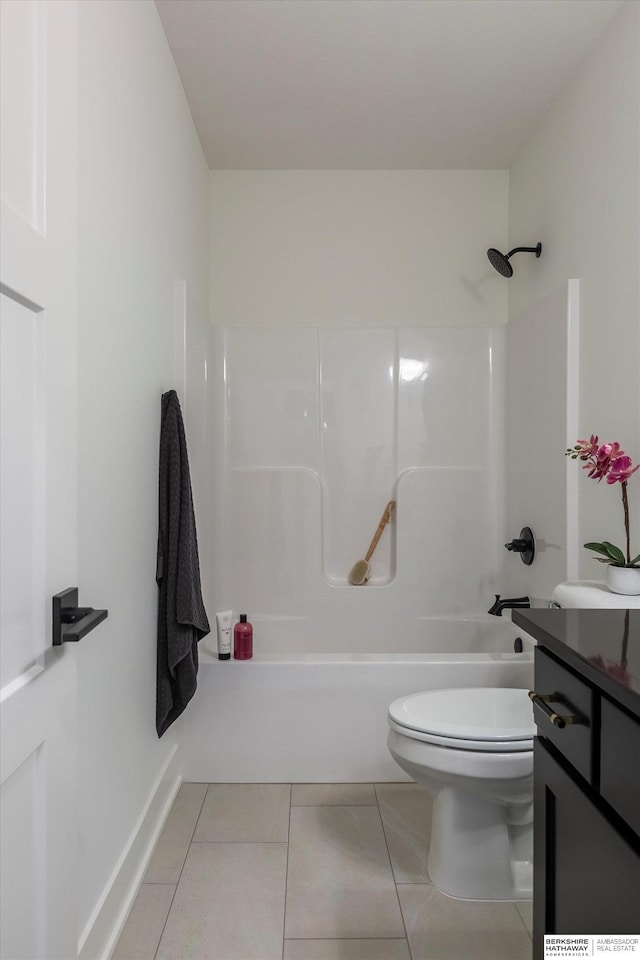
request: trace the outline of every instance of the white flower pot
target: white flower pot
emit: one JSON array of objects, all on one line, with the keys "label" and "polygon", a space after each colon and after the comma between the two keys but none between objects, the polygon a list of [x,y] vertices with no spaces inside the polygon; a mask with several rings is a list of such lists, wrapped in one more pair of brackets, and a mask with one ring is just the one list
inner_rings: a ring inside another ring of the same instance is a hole
[{"label": "white flower pot", "polygon": [[610,564],[607,567],[606,581],[608,589],[612,592],[619,594],[633,596],[640,595],[640,567],[617,567]]}]

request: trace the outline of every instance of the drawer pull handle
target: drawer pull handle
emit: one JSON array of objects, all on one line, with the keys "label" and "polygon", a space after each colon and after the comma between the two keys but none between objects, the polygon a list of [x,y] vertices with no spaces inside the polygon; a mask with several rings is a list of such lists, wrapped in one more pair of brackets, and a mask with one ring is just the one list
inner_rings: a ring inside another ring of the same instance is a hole
[{"label": "drawer pull handle", "polygon": [[538,694],[534,691],[529,691],[528,695],[533,704],[539,707],[543,713],[553,725],[559,728],[563,728],[567,725],[583,723],[583,718],[575,715],[559,714],[552,710],[548,703],[553,702],[558,702],[559,698],[557,694]]}]

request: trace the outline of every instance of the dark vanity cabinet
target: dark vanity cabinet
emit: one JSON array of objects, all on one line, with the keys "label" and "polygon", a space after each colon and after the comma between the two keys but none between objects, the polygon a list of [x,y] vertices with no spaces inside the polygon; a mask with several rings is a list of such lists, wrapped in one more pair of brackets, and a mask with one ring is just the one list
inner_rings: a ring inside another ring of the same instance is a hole
[{"label": "dark vanity cabinet", "polygon": [[640,933],[640,610],[514,610],[513,622],[536,639],[534,715],[537,727],[534,754],[534,960],[541,960],[544,953],[544,934],[628,935]]}]

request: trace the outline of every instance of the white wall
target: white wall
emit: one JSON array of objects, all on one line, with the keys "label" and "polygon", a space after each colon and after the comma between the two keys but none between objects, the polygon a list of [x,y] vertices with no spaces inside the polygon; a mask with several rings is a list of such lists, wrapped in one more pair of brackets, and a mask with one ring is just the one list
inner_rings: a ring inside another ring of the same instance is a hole
[{"label": "white wall", "polygon": [[84,0],[79,5],[79,294],[78,298],[79,462],[79,543],[80,599],[109,609],[109,619],[79,646],[79,724],[80,814],[79,933],[82,938],[90,929],[94,909],[104,894],[176,745],[173,730],[158,742],[155,729],[157,473],[161,392],[173,386],[174,280],[184,280],[196,303],[208,304],[208,172],[154,3],[148,0],[131,3]]},{"label": "white wall", "polygon": [[376,327],[445,326],[497,326],[507,322],[507,286],[488,264],[485,249],[507,242],[507,171],[433,170],[391,171],[211,171],[211,306],[213,323],[223,326],[239,325]]},{"label": "white wall", "polygon": [[[639,203],[640,139],[640,3],[627,0],[590,56],[521,151],[510,172],[509,229],[511,246],[543,242],[541,260],[521,254],[514,261],[515,276],[509,283],[509,315],[512,320],[569,278],[580,279],[580,350],[579,437],[595,433],[605,440],[618,440],[635,461],[640,459],[640,318],[639,267],[640,260]],[[580,476],[579,542],[607,539],[622,543],[624,532],[618,487],[606,488]],[[636,474],[630,484],[635,550],[640,549],[640,480]],[[580,548],[580,577],[602,577],[601,567]],[[564,451],[547,443],[544,454],[549,461],[562,459]]]},{"label": "white wall", "polygon": [[519,537],[521,528],[528,525],[534,533],[536,551],[533,564],[525,565],[518,553],[502,550],[503,570],[500,592],[505,596],[529,595],[534,603],[551,599],[554,585],[577,577],[578,551],[576,542],[577,524],[577,491],[580,471],[562,453],[576,436],[578,395],[577,384],[579,315],[579,281],[573,280],[561,284],[549,294],[512,319],[506,330],[506,420],[505,451],[506,522],[503,544]]}]

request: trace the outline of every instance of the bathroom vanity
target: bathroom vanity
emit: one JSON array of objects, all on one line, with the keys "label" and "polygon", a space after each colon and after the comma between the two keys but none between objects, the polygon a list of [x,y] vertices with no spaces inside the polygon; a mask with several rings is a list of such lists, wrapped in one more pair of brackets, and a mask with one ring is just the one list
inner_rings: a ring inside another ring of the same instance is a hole
[{"label": "bathroom vanity", "polygon": [[512,621],[536,640],[534,715],[537,727],[534,756],[534,960],[540,960],[544,953],[544,934],[628,935],[640,933],[640,610],[514,610]]}]

